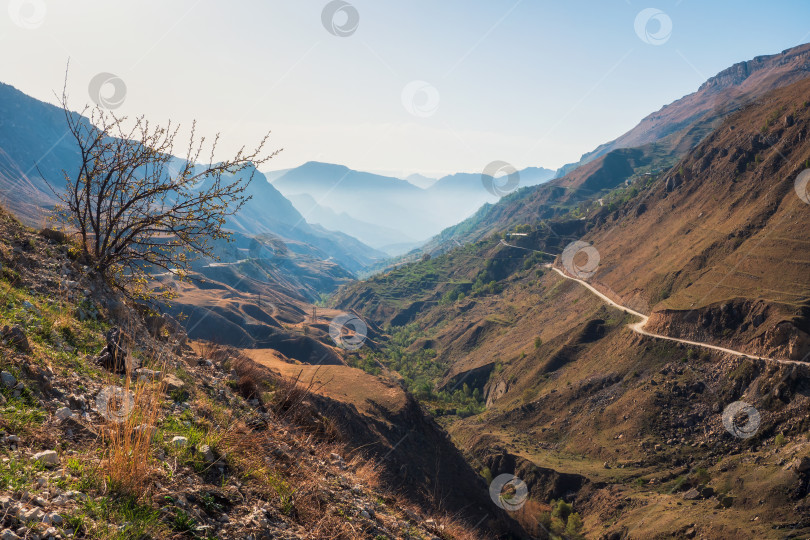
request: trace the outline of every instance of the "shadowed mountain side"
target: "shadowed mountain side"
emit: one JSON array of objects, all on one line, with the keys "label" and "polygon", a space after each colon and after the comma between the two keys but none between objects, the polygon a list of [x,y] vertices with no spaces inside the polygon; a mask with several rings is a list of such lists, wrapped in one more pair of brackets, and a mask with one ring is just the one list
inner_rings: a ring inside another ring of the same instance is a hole
[{"label": "shadowed mountain side", "polygon": [[[287,198],[294,199],[304,214],[309,216],[323,207],[330,209],[341,219],[337,220],[327,215],[312,216],[311,220],[356,235],[366,242],[395,255],[413,247],[414,242],[435,234],[440,230],[472,215],[484,204],[496,202],[501,195],[499,185],[509,183],[503,178],[493,179],[480,173],[459,173],[443,177],[433,182],[420,181],[424,188],[396,178],[351,170],[344,166],[314,162],[310,162],[287,172],[272,182]],[[519,186],[536,185],[550,180],[554,173],[547,169],[532,167],[519,172]],[[372,225],[376,230],[357,230],[358,222]],[[317,220],[331,220],[329,225]],[[508,191],[516,187],[510,185],[504,189]]]},{"label": "shadowed mountain side", "polygon": [[381,463],[386,477],[391,484],[399,486],[405,496],[422,501],[426,508],[437,502],[444,511],[472,523],[481,523],[494,534],[508,531],[520,538],[528,538],[524,531],[490,500],[486,483],[467,463],[462,455],[435,421],[424,413],[417,402],[396,385],[347,366],[303,366],[287,362],[270,350],[249,350],[245,353],[255,361],[284,376],[295,379],[312,388],[315,394],[310,398],[318,402],[317,407],[337,428],[342,439],[350,441],[360,455],[370,456]]},{"label": "shadowed mountain side", "polygon": [[327,229],[343,232],[360,240],[373,248],[393,254],[401,253],[401,250],[418,245],[415,239],[395,229],[374,224],[354,218],[345,212],[339,213],[326,206],[319,205],[310,194],[303,193],[292,195],[288,197],[302,215],[311,223],[320,225]]}]

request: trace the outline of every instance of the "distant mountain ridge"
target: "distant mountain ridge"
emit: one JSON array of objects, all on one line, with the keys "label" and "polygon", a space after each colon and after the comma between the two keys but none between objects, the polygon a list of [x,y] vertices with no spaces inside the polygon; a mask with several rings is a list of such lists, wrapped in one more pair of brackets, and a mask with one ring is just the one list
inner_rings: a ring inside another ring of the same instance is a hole
[{"label": "distant mountain ridge", "polygon": [[[273,185],[296,205],[310,221],[350,233],[372,247],[388,250],[391,255],[401,253],[431,237],[441,230],[474,214],[483,205],[496,202],[501,196],[492,186],[501,180],[486,181],[487,177],[479,173],[457,173],[434,180],[420,175],[410,175],[411,181],[349,169],[342,165],[314,162],[308,162],[279,176],[273,181]],[[553,178],[554,171],[533,166],[519,172],[519,186],[540,184]],[[335,216],[345,216],[341,222],[335,220]],[[368,227],[358,226],[364,222]]]},{"label": "distant mountain ridge", "polygon": [[[55,203],[55,199],[44,178],[53,184],[54,189],[63,188],[62,170],[75,171],[79,162],[78,151],[75,141],[68,133],[63,111],[59,108],[33,98],[9,85],[0,83],[0,203],[14,211],[24,222],[34,226],[44,226],[48,208]],[[227,219],[226,228],[248,235],[272,234],[300,246],[311,246],[311,256],[333,260],[352,273],[360,272],[387,256],[345,234],[310,225],[291,203],[268,182],[262,173],[254,170],[244,170],[241,175],[255,174],[246,194],[252,197],[237,214]]]}]

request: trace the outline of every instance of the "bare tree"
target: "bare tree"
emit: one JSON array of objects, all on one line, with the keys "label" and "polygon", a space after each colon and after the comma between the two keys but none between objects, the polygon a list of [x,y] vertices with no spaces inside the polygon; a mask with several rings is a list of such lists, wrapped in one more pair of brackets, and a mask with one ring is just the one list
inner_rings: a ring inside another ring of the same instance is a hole
[{"label": "bare tree", "polygon": [[[60,202],[56,209],[58,218],[79,235],[83,258],[109,283],[131,297],[148,298],[158,294],[170,296],[168,291],[149,292],[149,274],[157,268],[173,272],[184,279],[192,260],[201,255],[214,257],[213,242],[230,237],[223,228],[227,217],[236,213],[249,199],[244,193],[258,167],[280,152],[263,153],[269,132],[253,151],[246,151],[243,146],[231,159],[214,162],[219,133],[205,154],[205,137],[198,137],[193,123],[187,146],[183,143],[181,156],[174,156],[179,127],[170,123],[165,127],[153,125],[142,115],[130,121],[98,106],[91,108],[88,104],[79,114],[69,111],[66,90],[63,90],[61,101],[69,131],[78,145],[80,154],[79,168],[72,175],[64,170],[65,190],[53,189]],[[199,166],[201,157],[207,163]]]}]

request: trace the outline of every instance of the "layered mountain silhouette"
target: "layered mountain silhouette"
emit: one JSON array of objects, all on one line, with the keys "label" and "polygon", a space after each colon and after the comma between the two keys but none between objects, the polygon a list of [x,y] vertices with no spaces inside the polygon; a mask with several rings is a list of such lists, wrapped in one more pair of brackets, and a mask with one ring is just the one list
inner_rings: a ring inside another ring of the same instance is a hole
[{"label": "layered mountain silhouette", "polygon": [[[56,191],[64,187],[63,169],[70,173],[77,169],[79,157],[75,141],[67,130],[64,112],[59,108],[32,98],[9,85],[0,84],[0,194],[4,206],[14,209],[19,218],[32,225],[43,226],[48,210],[56,201],[48,182]],[[310,256],[324,260],[333,260],[352,273],[359,272],[383,258],[385,254],[369,247],[351,236],[311,224],[269,183],[263,174],[255,170],[244,170],[240,174],[254,176],[246,194],[252,197],[238,214],[228,219],[227,228],[247,235],[272,234],[295,245],[300,251],[308,251]]]},{"label": "layered mountain silhouette", "polygon": [[[315,162],[309,162],[276,177],[272,184],[295,204],[308,220],[349,233],[373,247],[384,250],[393,255],[401,253],[421,243],[443,229],[475,213],[482,205],[498,201],[503,194],[496,189],[500,183],[507,184],[505,179],[494,178],[478,173],[458,173],[435,180],[419,175],[411,175],[408,180],[353,170],[341,165]],[[520,186],[536,185],[554,178],[554,170],[532,167],[516,174],[514,185],[503,186],[510,191]]]}]

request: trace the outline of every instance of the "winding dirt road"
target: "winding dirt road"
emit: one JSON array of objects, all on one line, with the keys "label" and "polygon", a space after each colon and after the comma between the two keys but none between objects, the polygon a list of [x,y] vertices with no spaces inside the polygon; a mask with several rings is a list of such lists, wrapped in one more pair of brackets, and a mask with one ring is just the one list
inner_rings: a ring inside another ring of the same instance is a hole
[{"label": "winding dirt road", "polygon": [[750,354],[702,342],[691,341],[653,333],[644,330],[644,326],[648,323],[649,317],[641,313],[619,304],[615,302],[582,279],[575,278],[568,275],[563,271],[550,264],[543,265],[553,270],[565,279],[575,281],[582,285],[608,304],[614,307],[625,311],[641,319],[639,322],[628,325],[632,331],[645,336],[714,350],[742,357],[784,364],[801,365],[806,366],[807,364],[801,361],[763,357]]},{"label": "winding dirt road", "polygon": [[[645,336],[669,341],[713,350],[751,359],[755,359],[782,364],[791,365],[808,366],[808,364],[802,361],[757,356],[751,354],[706,343],[681,339],[645,331],[643,327],[647,324],[649,317],[628,307],[620,305],[585,281],[571,276],[551,264],[545,264],[544,267],[552,269],[563,278],[577,282],[585,287],[609,305],[622,310],[640,318],[639,322],[629,324],[628,327],[634,332]],[[509,247],[548,255],[552,255],[541,251],[510,244],[502,239],[499,244]]]}]

